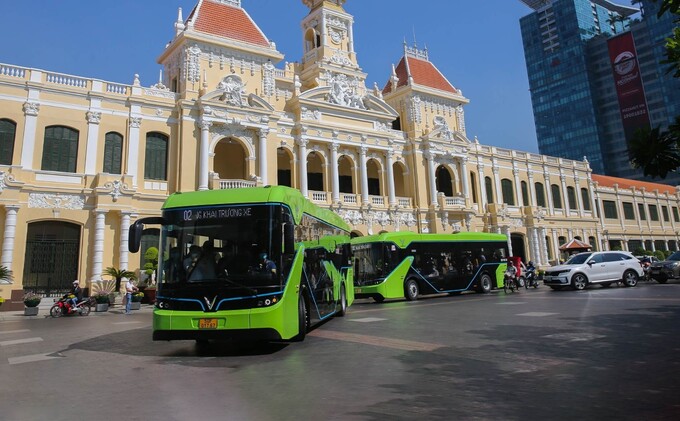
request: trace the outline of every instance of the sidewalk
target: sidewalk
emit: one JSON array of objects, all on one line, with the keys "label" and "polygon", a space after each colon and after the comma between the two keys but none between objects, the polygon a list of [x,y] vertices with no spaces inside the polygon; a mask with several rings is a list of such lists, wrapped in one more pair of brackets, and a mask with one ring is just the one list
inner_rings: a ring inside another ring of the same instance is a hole
[{"label": "sidewalk", "polygon": [[[38,307],[39,308],[39,312],[37,316],[25,316],[23,310],[19,311],[0,311],[0,322],[11,321],[17,321],[35,319],[50,318],[49,311],[54,302],[48,299],[49,300],[43,300]],[[118,304],[113,307],[109,307],[108,311],[104,312],[95,312],[94,306],[88,317],[99,317],[111,315],[119,315],[124,314],[125,309],[123,305]],[[133,310],[133,314],[142,313],[140,314],[152,313],[154,306],[150,304],[142,304],[140,310]],[[74,315],[69,317],[82,317],[80,316]]]}]

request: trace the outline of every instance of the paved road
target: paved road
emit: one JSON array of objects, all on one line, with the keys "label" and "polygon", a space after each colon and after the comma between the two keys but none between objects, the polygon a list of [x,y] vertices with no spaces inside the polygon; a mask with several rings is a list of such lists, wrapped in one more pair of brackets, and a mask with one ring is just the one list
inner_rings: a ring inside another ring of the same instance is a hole
[{"label": "paved road", "polygon": [[216,344],[197,348],[192,342],[151,342],[151,315],[149,307],[128,317],[115,311],[60,319],[3,315],[0,319],[0,419],[9,421],[94,419],[101,420],[371,420],[471,419],[492,420],[576,419],[680,420],[680,335],[680,284],[642,283],[637,287],[554,292],[544,287],[507,295],[502,292],[422,299],[416,302],[397,301],[380,304],[359,300],[344,318],[335,318],[312,332],[303,343],[259,346]]}]

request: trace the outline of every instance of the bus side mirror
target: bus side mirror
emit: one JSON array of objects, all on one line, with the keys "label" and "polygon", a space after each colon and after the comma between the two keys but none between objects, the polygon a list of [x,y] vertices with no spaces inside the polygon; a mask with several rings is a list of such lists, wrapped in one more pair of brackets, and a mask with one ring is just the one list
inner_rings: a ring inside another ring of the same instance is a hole
[{"label": "bus side mirror", "polygon": [[161,217],[149,217],[140,219],[134,222],[130,227],[128,235],[128,248],[129,252],[133,253],[137,253],[140,249],[142,236],[145,223],[146,224],[152,224],[161,225],[165,224],[165,220]]},{"label": "bus side mirror", "polygon": [[284,226],[284,254],[293,254],[295,249],[294,229],[294,225],[287,222]]}]

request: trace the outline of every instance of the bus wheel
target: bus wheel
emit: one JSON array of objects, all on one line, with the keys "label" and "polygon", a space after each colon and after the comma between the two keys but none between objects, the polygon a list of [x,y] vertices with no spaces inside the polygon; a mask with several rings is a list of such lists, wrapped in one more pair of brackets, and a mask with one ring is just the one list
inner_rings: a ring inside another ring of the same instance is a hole
[{"label": "bus wheel", "polygon": [[340,317],[344,317],[346,315],[347,307],[347,302],[345,286],[346,285],[342,284],[340,290],[340,310],[336,312],[336,316]]},{"label": "bus wheel", "polygon": [[299,298],[298,307],[298,334],[291,339],[296,342],[300,342],[304,340],[306,335],[309,322],[309,317],[304,297],[301,293]]},{"label": "bus wheel", "polygon": [[418,299],[419,294],[419,290],[418,283],[413,279],[408,279],[405,284],[405,298],[409,301],[414,301]]},{"label": "bus wheel", "polygon": [[492,287],[492,282],[491,277],[487,274],[486,273],[481,276],[476,292],[481,293],[488,293],[491,291]]}]

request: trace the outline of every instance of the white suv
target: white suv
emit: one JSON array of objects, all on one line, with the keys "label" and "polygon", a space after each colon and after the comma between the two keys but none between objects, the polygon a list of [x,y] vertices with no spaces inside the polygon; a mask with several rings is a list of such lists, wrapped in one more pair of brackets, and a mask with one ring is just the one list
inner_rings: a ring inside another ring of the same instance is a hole
[{"label": "white suv", "polygon": [[639,278],[643,275],[643,270],[638,260],[631,253],[622,251],[608,251],[604,252],[585,252],[574,255],[564,264],[548,268],[544,274],[544,283],[555,290],[570,286],[577,290],[583,290],[590,284],[600,284],[604,287],[608,287],[614,282],[622,282],[624,286],[631,287],[636,286]]}]

